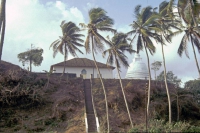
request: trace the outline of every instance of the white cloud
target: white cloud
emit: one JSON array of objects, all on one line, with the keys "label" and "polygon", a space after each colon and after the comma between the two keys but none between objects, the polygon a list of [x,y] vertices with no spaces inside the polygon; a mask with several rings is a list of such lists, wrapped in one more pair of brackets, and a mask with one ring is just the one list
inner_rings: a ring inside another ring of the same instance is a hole
[{"label": "white cloud", "polygon": [[[44,59],[40,67],[33,67],[33,71],[49,70],[50,66],[55,63],[63,61],[63,56],[59,52],[55,59],[53,59],[52,54],[52,49],[49,51],[49,47],[52,42],[57,39],[62,35],[60,27],[60,23],[64,20],[68,21],[72,21],[79,25],[80,22],[84,22],[83,16],[80,10],[75,7],[67,8],[66,4],[59,1],[53,2],[49,2],[45,4],[41,4],[38,0],[11,0],[7,1],[6,18],[7,19],[6,32],[2,59],[13,63],[21,66],[21,63],[18,62],[17,55],[18,54],[25,51],[30,48],[30,45],[33,44],[37,47],[40,47],[44,49],[44,53],[43,55]],[[68,57],[71,58],[71,56]]]},{"label": "white cloud", "polygon": [[[52,57],[52,49],[49,51],[49,47],[52,42],[57,39],[62,35],[60,27],[60,24],[63,20],[75,22],[77,25],[81,22],[85,23],[85,19],[88,19],[88,13],[83,18],[83,13],[76,7],[70,7],[65,3],[61,1],[49,2],[42,4],[37,0],[8,0],[6,7],[6,15],[7,19],[6,28],[6,33],[2,59],[13,63],[21,66],[21,63],[18,62],[17,56],[20,52],[24,52],[25,50],[29,49],[31,44],[35,44],[35,47],[40,47],[44,49],[44,60],[40,67],[33,67],[33,71],[40,71],[49,69],[50,65],[63,61],[63,56],[59,53],[54,60]],[[190,44],[189,45],[190,59],[186,58],[184,54],[182,58],[180,58],[177,53],[177,50],[181,40],[182,35],[181,35],[174,38],[172,44],[168,44],[165,48],[165,55],[166,59],[167,71],[173,71],[175,75],[176,75],[184,81],[189,80],[187,79],[197,78],[198,74],[194,58]],[[158,45],[155,56],[150,56],[150,62],[151,64],[154,60],[158,60],[162,61],[161,47]],[[131,28],[126,24],[120,24],[113,26],[116,30],[127,33]],[[84,9],[87,13],[90,8],[99,7],[93,3],[96,2],[90,2],[92,3],[87,3]],[[103,56],[99,53],[96,57],[98,60],[105,63],[106,60],[101,57]],[[142,58],[144,62],[148,62],[146,60],[145,50],[140,52]],[[134,56],[127,54],[129,63],[131,63]],[[127,69],[123,68],[122,71],[122,77],[126,77],[125,76]],[[86,57],[92,59],[91,55],[80,55],[79,53],[79,57]],[[109,34],[112,38],[112,34],[108,33],[104,33],[103,36],[107,36]],[[158,74],[164,69],[162,67]],[[198,61],[200,60],[198,54]],[[70,55],[68,59],[72,58]],[[82,48],[83,52],[86,51]]]},{"label": "white cloud", "polygon": [[60,1],[56,1],[56,2],[55,6],[62,11],[66,9],[65,8],[66,5]]},{"label": "white cloud", "polygon": [[87,9],[96,8],[99,6],[93,3],[89,3],[88,1],[87,5]]}]

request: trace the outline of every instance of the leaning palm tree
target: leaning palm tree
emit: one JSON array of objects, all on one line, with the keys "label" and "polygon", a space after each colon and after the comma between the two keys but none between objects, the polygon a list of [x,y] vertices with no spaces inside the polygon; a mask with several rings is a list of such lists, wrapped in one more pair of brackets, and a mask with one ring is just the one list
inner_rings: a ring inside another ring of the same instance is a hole
[{"label": "leaning palm tree", "polygon": [[152,12],[156,9],[151,9],[153,8],[149,6],[145,8],[144,7],[141,11],[141,6],[139,5],[135,7],[135,14],[136,20],[130,25],[132,28],[132,30],[126,34],[130,35],[135,34],[131,41],[131,44],[134,39],[138,40],[137,41],[136,43],[137,49],[137,53],[139,53],[143,48],[144,46],[147,58],[148,66],[149,77],[148,92],[147,109],[147,119],[148,117],[149,112],[150,96],[151,78],[151,74],[149,58],[148,50],[152,56],[154,52],[155,54],[155,47],[153,44],[152,39],[156,39],[159,38],[159,35],[158,35],[153,31],[157,28],[152,26],[157,16]]},{"label": "leaning palm tree", "polygon": [[[181,31],[178,26],[179,26],[181,22],[178,18],[173,12],[173,7],[174,1],[168,2],[164,1],[159,5],[159,9],[157,13],[156,11],[157,18],[154,24],[154,27],[156,27],[155,32],[161,35],[159,39],[160,40],[155,40],[157,41],[161,44],[163,60],[164,74],[165,83],[168,100],[169,112],[169,124],[171,124],[171,101],[168,87],[166,73],[166,65],[165,61],[164,46],[165,45],[164,40],[165,40],[170,43],[171,43],[171,38],[169,38],[169,34],[171,36],[173,36],[181,32]],[[177,30],[176,32],[172,32],[172,28]]]},{"label": "leaning palm tree", "polygon": [[113,65],[115,62],[116,69],[117,67],[118,76],[119,78],[122,91],[122,92],[124,99],[128,114],[131,125],[132,129],[133,128],[133,124],[129,110],[129,109],[126,98],[124,91],[124,89],[121,78],[120,73],[120,64],[127,68],[129,65],[128,66],[127,56],[123,53],[126,52],[126,51],[130,53],[136,52],[132,49],[131,45],[128,44],[126,38],[128,36],[122,33],[116,33],[112,39],[112,42],[108,37],[110,44],[111,44],[109,49],[105,50],[103,53],[103,57],[105,57],[108,52],[108,56],[107,63],[109,65]]},{"label": "leaning palm tree", "polygon": [[65,23],[65,21],[62,21],[60,27],[61,27],[63,36],[58,39],[51,44],[50,47],[51,48],[52,46],[53,50],[53,58],[54,56],[54,59],[58,52],[59,52],[64,55],[64,67],[63,72],[61,76],[65,73],[65,69],[66,61],[68,57],[69,52],[73,57],[77,57],[76,51],[77,51],[83,54],[83,52],[77,47],[83,47],[82,43],[85,41],[80,38],[85,36],[84,35],[79,33],[80,31],[80,30],[76,25],[76,24],[70,21],[70,22]]},{"label": "leaning palm tree", "polygon": [[87,29],[87,35],[85,43],[85,48],[87,53],[90,53],[92,50],[92,54],[94,61],[94,63],[98,72],[102,86],[104,92],[106,107],[107,125],[107,132],[110,132],[109,120],[108,107],[106,92],[105,88],[100,71],[97,65],[94,53],[100,52],[104,50],[104,44],[102,43],[109,44],[109,42],[98,32],[105,31],[109,31],[114,33],[117,31],[111,28],[114,23],[113,19],[106,15],[106,11],[104,9],[100,8],[92,8],[89,12],[89,19],[90,19],[88,24],[80,23],[80,27],[81,26],[86,29]]},{"label": "leaning palm tree", "polygon": [[1,64],[1,60],[3,48],[4,39],[5,33],[6,19],[6,0],[1,0],[0,15],[0,29],[1,33],[0,46],[0,62]]},{"label": "leaning palm tree", "polygon": [[199,43],[200,36],[199,27],[195,26],[193,19],[194,18],[192,18],[190,13],[192,13],[188,10],[186,10],[184,16],[184,20],[183,18],[184,23],[182,27],[183,31],[184,31],[184,35],[180,43],[178,50],[178,53],[181,57],[183,52],[185,52],[186,56],[189,58],[188,50],[188,46],[189,42],[188,44],[189,40],[191,43],[194,55],[197,68],[199,75],[199,79],[200,77],[200,70],[199,65],[197,59],[195,48],[195,45],[197,49],[200,54],[200,41]]}]

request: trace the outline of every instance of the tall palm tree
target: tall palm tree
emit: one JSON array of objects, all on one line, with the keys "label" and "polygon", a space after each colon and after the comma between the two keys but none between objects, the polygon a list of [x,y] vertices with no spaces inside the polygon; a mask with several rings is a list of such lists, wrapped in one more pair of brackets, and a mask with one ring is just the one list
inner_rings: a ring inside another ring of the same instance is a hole
[{"label": "tall palm tree", "polygon": [[84,35],[79,33],[80,31],[80,30],[76,25],[76,24],[70,21],[70,22],[65,23],[65,21],[62,21],[60,27],[61,27],[63,36],[53,42],[50,46],[50,48],[53,47],[53,58],[54,56],[54,59],[58,52],[59,52],[64,55],[64,67],[62,75],[65,73],[65,69],[66,61],[68,57],[69,52],[73,57],[77,57],[76,51],[77,51],[83,54],[83,52],[77,47],[83,47],[82,43],[85,41],[80,38],[85,36]]},{"label": "tall palm tree", "polygon": [[133,124],[129,110],[129,109],[126,98],[124,91],[124,89],[121,78],[120,71],[120,64],[121,64],[126,67],[130,66],[128,65],[127,56],[123,53],[126,52],[126,51],[130,53],[136,52],[132,49],[131,45],[128,44],[126,38],[128,36],[122,33],[116,33],[112,39],[112,41],[111,41],[108,36],[109,41],[111,44],[110,48],[104,51],[103,53],[103,57],[105,57],[108,52],[108,55],[107,64],[112,65],[115,63],[115,67],[116,66],[119,78],[122,91],[122,92],[124,99],[128,114],[130,120],[131,126],[133,129]]},{"label": "tall palm tree", "polygon": [[191,16],[191,14],[190,10],[185,10],[184,18],[182,17],[184,19],[182,19],[184,23],[182,27],[182,29],[184,33],[184,35],[180,43],[178,50],[178,53],[181,57],[183,52],[185,52],[186,55],[189,59],[188,48],[188,47],[189,42],[188,44],[189,40],[191,43],[194,55],[197,68],[199,75],[199,79],[200,77],[200,70],[199,65],[197,59],[195,48],[195,46],[200,54],[200,44],[199,40],[200,38],[200,34],[199,27],[195,26],[193,19]]},{"label": "tall palm tree", "polygon": [[6,19],[6,0],[1,0],[0,16],[0,29],[1,33],[0,48],[0,62],[1,64],[1,60],[3,48],[4,39],[5,33]]},{"label": "tall palm tree", "polygon": [[144,46],[147,58],[148,66],[149,77],[148,92],[147,109],[147,119],[148,117],[149,112],[150,96],[151,78],[151,74],[149,57],[148,50],[152,56],[154,52],[155,54],[155,47],[153,44],[152,39],[156,39],[159,38],[159,35],[158,35],[153,31],[157,28],[152,26],[157,16],[152,12],[156,9],[153,9],[153,8],[149,6],[144,8],[141,11],[141,6],[139,5],[135,7],[135,14],[136,20],[130,25],[132,28],[132,30],[126,34],[130,35],[135,34],[131,41],[131,44],[134,39],[137,39],[136,45],[137,47],[137,52],[139,53],[143,48]]},{"label": "tall palm tree", "polygon": [[80,26],[87,29],[87,35],[85,43],[85,48],[87,53],[89,53],[92,51],[93,60],[99,75],[102,86],[104,92],[106,107],[107,125],[107,132],[110,132],[109,120],[108,107],[106,92],[105,88],[100,71],[97,65],[95,57],[95,53],[103,51],[104,47],[104,44],[102,43],[109,44],[109,43],[99,32],[109,31],[114,33],[117,31],[111,28],[114,23],[113,19],[106,15],[106,11],[104,9],[100,8],[92,8],[89,12],[89,22],[87,25],[83,23],[80,23]]},{"label": "tall palm tree", "polygon": [[[160,39],[155,41],[157,41],[161,44],[163,60],[164,74],[165,83],[168,100],[169,114],[169,124],[171,124],[171,101],[168,86],[167,81],[165,57],[164,50],[164,44],[165,46],[164,40],[165,40],[170,43],[171,43],[171,38],[169,38],[169,36],[173,36],[179,33],[180,33],[180,29],[176,26],[180,25],[181,21],[179,20],[178,19],[173,12],[173,7],[174,1],[168,2],[164,1],[159,5],[159,9],[157,13],[156,11],[157,19],[155,20],[154,27],[156,27],[155,32],[159,34],[161,38],[158,38]],[[176,30],[178,31],[172,32],[172,28],[174,29],[178,29]]]}]

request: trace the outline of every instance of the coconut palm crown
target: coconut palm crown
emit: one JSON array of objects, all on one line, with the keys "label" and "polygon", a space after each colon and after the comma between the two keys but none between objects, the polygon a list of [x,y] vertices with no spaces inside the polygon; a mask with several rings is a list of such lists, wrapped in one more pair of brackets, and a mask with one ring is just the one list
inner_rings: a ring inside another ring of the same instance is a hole
[{"label": "coconut palm crown", "polygon": [[[181,57],[184,51],[185,53],[185,54],[189,59],[188,47],[190,41],[192,46],[192,47],[196,63],[197,68],[199,75],[200,78],[200,70],[199,65],[197,60],[195,46],[198,51],[200,54],[200,43],[199,39],[200,39],[199,27],[196,27],[192,18],[190,14],[190,11],[187,10],[187,12],[185,12],[185,18],[183,19],[184,21],[183,27],[182,28],[184,32],[184,35],[180,43],[178,50],[178,53]],[[197,22],[199,23],[198,20]]]},{"label": "coconut palm crown", "polygon": [[[106,15],[106,11],[104,9],[100,8],[92,8],[89,12],[89,19],[90,19],[88,24],[86,26],[84,23],[80,23],[80,26],[87,29],[88,31],[85,43],[85,48],[87,53],[91,53],[91,47],[93,51],[94,50],[95,53],[102,52],[104,49],[104,43],[109,45],[109,42],[98,32],[103,32],[108,31],[106,32],[111,32],[115,33],[117,31],[111,27],[114,23],[113,19]],[[93,44],[92,42],[93,40]]]},{"label": "coconut palm crown", "polygon": [[[54,58],[57,54],[59,52],[64,55],[64,63],[67,60],[69,52],[73,57],[77,57],[76,51],[83,54],[83,52],[78,48],[83,46],[84,45],[80,44],[84,42],[84,40],[80,38],[85,36],[84,35],[79,33],[81,31],[79,27],[76,26],[76,24],[70,21],[70,22],[65,23],[63,20],[60,26],[62,31],[63,36],[58,39],[51,44],[50,47],[51,48],[52,46],[53,50],[53,56]],[[65,70],[65,66],[64,69],[63,74]]]}]

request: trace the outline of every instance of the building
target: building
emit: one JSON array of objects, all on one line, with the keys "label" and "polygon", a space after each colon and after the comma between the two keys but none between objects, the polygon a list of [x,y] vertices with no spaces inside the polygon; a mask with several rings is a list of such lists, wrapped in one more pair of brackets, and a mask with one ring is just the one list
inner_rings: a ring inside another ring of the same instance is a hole
[{"label": "building", "polygon": [[[88,79],[92,76],[94,78],[99,78],[99,75],[94,63],[94,61],[86,58],[73,58],[73,59],[65,61],[66,65],[65,69],[65,73],[74,74],[76,74],[76,77],[83,77],[84,79]],[[97,63],[97,64],[99,68],[102,78],[111,79],[113,78],[113,69],[115,69],[115,67],[111,66],[109,66],[105,64],[98,62]],[[52,68],[54,71],[54,73],[63,73],[64,66],[64,62],[60,62],[60,63],[55,64],[51,66],[51,70]]]},{"label": "building", "polygon": [[145,63],[141,61],[143,60],[142,59],[139,54],[135,54],[135,56],[132,63],[130,63],[130,64],[127,71],[126,76],[125,78],[128,79],[144,79],[142,80],[148,79],[149,76],[148,71],[148,70]]}]

